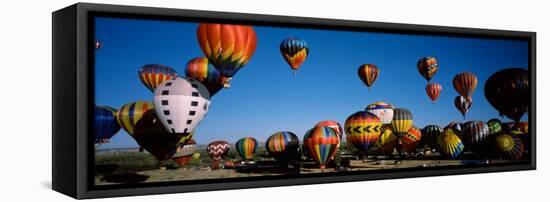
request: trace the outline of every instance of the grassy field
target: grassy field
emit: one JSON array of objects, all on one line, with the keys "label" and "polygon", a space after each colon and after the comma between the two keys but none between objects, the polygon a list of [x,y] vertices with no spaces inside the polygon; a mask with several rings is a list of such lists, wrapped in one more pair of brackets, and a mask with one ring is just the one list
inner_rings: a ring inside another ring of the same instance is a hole
[{"label": "grassy field", "polygon": [[[240,158],[237,152],[233,149],[224,160],[236,162],[236,166],[231,168],[217,169],[215,170],[211,169],[212,161],[203,148],[198,150],[201,156],[199,159],[192,159],[188,164],[183,167],[171,160],[160,162],[147,152],[140,152],[136,149],[112,150],[100,151],[96,152],[96,158],[95,181],[97,185],[123,183],[130,183],[211,179],[277,175],[281,175],[295,173],[305,174],[325,172],[360,171],[387,169],[427,167],[455,166],[469,164],[496,164],[510,161],[490,161],[470,159],[471,160],[440,160],[439,153],[433,153],[420,156],[410,156],[397,161],[393,158],[389,158],[382,156],[370,156],[365,160],[360,159],[353,155],[350,155],[352,151],[343,150],[335,155],[334,164],[330,165],[325,169],[321,170],[315,162],[305,160],[301,163],[299,168],[293,169],[284,169],[280,168],[274,159],[268,156],[265,148],[259,148],[253,160],[245,164],[240,164]],[[345,167],[335,165],[346,165]]]}]

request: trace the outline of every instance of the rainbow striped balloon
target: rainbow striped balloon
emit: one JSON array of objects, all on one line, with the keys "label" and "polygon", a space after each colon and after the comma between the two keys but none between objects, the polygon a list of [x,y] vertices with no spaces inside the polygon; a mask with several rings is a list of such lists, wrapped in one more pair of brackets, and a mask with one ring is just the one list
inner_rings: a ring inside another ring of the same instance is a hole
[{"label": "rainbow striped balloon", "polygon": [[244,161],[246,161],[251,160],[257,148],[258,143],[257,140],[251,137],[245,137],[238,140],[235,145],[236,145],[236,149],[239,154]]},{"label": "rainbow striped balloon", "polygon": [[117,121],[119,124],[128,134],[133,135],[134,133],[134,129],[135,125],[142,117],[147,111],[154,109],[154,105],[150,102],[144,101],[136,101],[138,102],[133,102],[123,105],[117,113]]},{"label": "rainbow striped balloon", "polygon": [[221,90],[224,86],[229,87],[228,81],[228,77],[223,77],[215,67],[210,63],[206,57],[199,57],[190,60],[187,64],[185,71],[187,77],[190,77],[195,79],[202,83],[208,90],[211,96],[212,96]]},{"label": "rainbow striped balloon", "polygon": [[158,64],[147,64],[140,68],[138,72],[138,75],[141,81],[147,88],[153,92],[156,88],[159,85],[163,82],[177,77],[177,72],[173,69],[170,67]]},{"label": "rainbow striped balloon", "polygon": [[298,137],[294,133],[287,131],[280,131],[282,132],[277,132],[269,137],[266,143],[266,148],[270,156],[274,157],[277,161],[282,162],[288,161],[293,159],[299,157],[300,152],[298,147],[300,146]]},{"label": "rainbow striped balloon", "polygon": [[372,64],[362,64],[358,69],[358,75],[365,85],[366,85],[370,88],[373,85],[379,74],[379,69],[376,65]]},{"label": "rainbow striped balloon", "polygon": [[338,137],[335,130],[331,128],[327,127],[318,127],[312,129],[308,137],[303,141],[308,143],[307,144],[309,150],[313,157],[319,164],[321,169],[324,169],[329,160],[333,158],[337,151]]}]

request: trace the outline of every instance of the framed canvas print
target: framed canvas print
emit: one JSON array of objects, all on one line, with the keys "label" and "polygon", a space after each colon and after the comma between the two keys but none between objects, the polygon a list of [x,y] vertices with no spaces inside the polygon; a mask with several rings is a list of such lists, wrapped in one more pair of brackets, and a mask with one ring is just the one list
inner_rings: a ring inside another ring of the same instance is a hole
[{"label": "framed canvas print", "polygon": [[308,18],[79,3],[53,13],[53,189],[76,198],[88,198],[230,189],[460,174],[528,170],[536,169],[535,90],[535,32],[525,32]]}]

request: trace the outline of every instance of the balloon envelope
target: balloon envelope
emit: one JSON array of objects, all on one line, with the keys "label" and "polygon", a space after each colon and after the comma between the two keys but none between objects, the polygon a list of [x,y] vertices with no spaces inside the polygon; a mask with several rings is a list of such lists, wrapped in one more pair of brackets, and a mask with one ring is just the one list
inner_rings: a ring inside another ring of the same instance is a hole
[{"label": "balloon envelope", "polygon": [[394,113],[393,118],[391,124],[394,132],[398,134],[398,136],[400,136],[408,132],[408,130],[412,127],[413,123],[413,116],[411,112],[407,109],[403,108],[396,108],[395,110],[394,108]]},{"label": "balloon envelope", "polygon": [[182,134],[184,137],[189,135],[199,124],[207,113],[210,102],[210,96],[205,86],[196,80],[191,78],[184,78],[177,77],[177,78],[163,82],[155,91],[154,100],[155,110],[160,120],[168,132],[179,134]]},{"label": "balloon envelope", "polygon": [[436,99],[437,100],[440,95],[442,88],[442,86],[438,83],[428,83],[425,89],[428,96],[432,101],[433,102],[435,103]]},{"label": "balloon envelope", "polygon": [[251,137],[246,137],[238,140],[235,145],[237,147],[235,147],[237,151],[243,160],[247,161],[252,159],[253,156],[256,151],[258,143],[257,140]]},{"label": "balloon envelope", "polygon": [[210,62],[211,62],[222,75],[226,77],[233,77],[250,59],[255,51],[257,41],[255,32],[252,26],[244,25],[223,24],[211,23],[200,23],[197,30],[197,38],[201,49]]},{"label": "balloon envelope", "polygon": [[187,77],[190,77],[195,79],[202,83],[208,90],[211,96],[214,96],[218,92],[227,84],[228,78],[221,75],[217,69],[210,63],[206,57],[200,57],[196,58],[190,60],[187,64],[186,70],[185,72]]},{"label": "balloon envelope", "polygon": [[453,80],[453,85],[456,91],[461,95],[466,98],[471,98],[477,86],[478,81],[476,75],[470,72],[464,72],[456,75]]},{"label": "balloon envelope", "polygon": [[318,127],[312,129],[308,138],[303,141],[307,142],[308,148],[313,157],[319,164],[321,169],[324,169],[329,160],[333,158],[337,151],[338,138],[335,131],[331,128],[327,127]]},{"label": "balloon envelope", "polygon": [[170,67],[164,65],[156,64],[147,64],[140,68],[138,72],[138,75],[141,81],[147,88],[153,92],[161,83],[167,80],[173,79],[177,77],[177,72],[173,69]]},{"label": "balloon envelope", "polygon": [[216,161],[218,161],[224,158],[228,153],[230,149],[230,146],[228,142],[226,141],[212,141],[214,142],[209,143],[207,147],[207,152],[212,159]]},{"label": "balloon envelope", "polygon": [[99,144],[108,142],[111,137],[112,137],[121,129],[116,119],[116,113],[117,113],[116,109],[106,106],[96,106],[94,114],[94,126],[95,144]]},{"label": "balloon envelope", "polygon": [[135,127],[135,131],[132,136],[140,146],[157,158],[157,160],[161,161],[170,159],[176,152],[182,137],[179,135],[167,132],[161,123],[153,110],[151,110],[146,112],[140,120],[136,123]]},{"label": "balloon envelope", "polygon": [[298,70],[303,63],[306,59],[309,53],[309,47],[306,42],[305,40],[297,38],[291,37],[284,40],[280,43],[280,51],[282,55],[286,62],[290,65],[291,69],[295,71]]},{"label": "balloon envelope", "polygon": [[529,73],[526,69],[520,68],[509,68],[497,72],[490,76],[488,80],[486,81],[484,89],[485,96],[491,105],[501,114],[517,122],[520,121],[525,112],[527,112],[530,104],[531,96],[530,97]]},{"label": "balloon envelope", "polygon": [[368,151],[370,147],[376,143],[380,136],[382,124],[380,119],[375,115],[369,112],[365,111],[360,111],[353,114],[348,117],[345,123],[346,133],[351,144],[352,144],[358,149],[364,152]]},{"label": "balloon envelope", "polygon": [[437,138],[441,153],[454,159],[458,158],[461,155],[464,148],[464,145],[458,135],[454,133],[455,132],[451,129],[447,129]]},{"label": "balloon envelope", "polygon": [[442,134],[444,129],[437,125],[428,125],[423,128],[421,132],[422,133],[422,137],[421,139],[423,144],[427,145],[428,147],[432,149],[436,149],[438,144],[437,145],[437,140],[438,136]]},{"label": "balloon envelope", "polygon": [[376,65],[372,64],[362,64],[358,69],[358,75],[362,82],[370,88],[373,85],[379,74],[379,69]]},{"label": "balloon envelope", "polygon": [[365,110],[371,113],[376,115],[381,120],[382,124],[390,124],[392,120],[394,115],[394,111],[395,107],[393,105],[383,102],[374,102],[376,103],[369,104],[366,108]]},{"label": "balloon envelope", "polygon": [[287,131],[280,131],[282,132],[277,132],[271,135],[266,142],[266,148],[269,154],[279,162],[282,163],[289,162],[294,160],[298,160],[300,156],[300,148],[299,150],[300,145],[298,137],[294,133]]},{"label": "balloon envelope", "polygon": [[421,58],[417,63],[417,68],[420,74],[429,82],[436,73],[437,73],[438,69],[438,63],[435,57],[428,56],[428,57]]},{"label": "balloon envelope", "polygon": [[132,135],[134,134],[134,127],[137,122],[141,119],[144,114],[150,110],[153,110],[154,108],[152,103],[145,101],[136,101],[138,102],[134,102],[128,103],[122,106],[117,112],[117,121],[121,127],[122,128],[129,134]]}]

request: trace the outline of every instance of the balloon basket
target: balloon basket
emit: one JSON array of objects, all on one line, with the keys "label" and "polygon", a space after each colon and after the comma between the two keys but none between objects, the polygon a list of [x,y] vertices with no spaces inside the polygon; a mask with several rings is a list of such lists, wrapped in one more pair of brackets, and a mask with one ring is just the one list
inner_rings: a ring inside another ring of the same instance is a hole
[{"label": "balloon basket", "polygon": [[226,90],[227,89],[231,87],[231,83],[230,82],[232,79],[232,77],[230,77],[228,78],[227,79],[223,84],[223,86]]},{"label": "balloon basket", "polygon": [[293,71],[292,74],[294,76],[298,75],[297,74],[297,71]]}]

